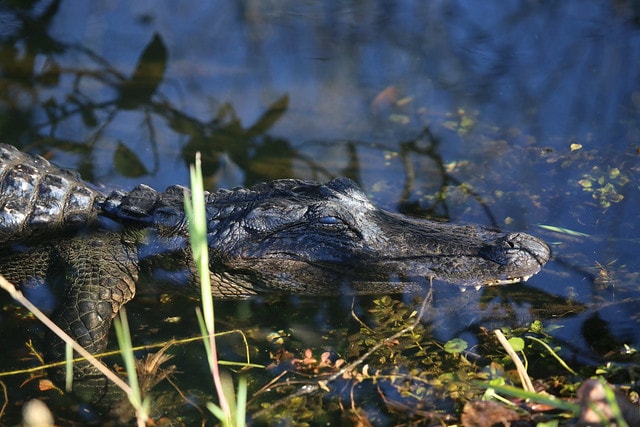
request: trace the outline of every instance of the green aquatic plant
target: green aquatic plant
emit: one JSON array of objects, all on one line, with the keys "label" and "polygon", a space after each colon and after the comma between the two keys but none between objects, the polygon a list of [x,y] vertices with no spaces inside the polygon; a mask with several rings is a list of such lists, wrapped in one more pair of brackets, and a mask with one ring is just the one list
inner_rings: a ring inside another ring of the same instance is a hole
[{"label": "green aquatic plant", "polygon": [[594,166],[589,173],[583,175],[582,179],[577,182],[585,192],[591,193],[593,198],[598,201],[601,207],[606,208],[610,207],[612,203],[619,203],[624,199],[624,195],[620,191],[630,180],[626,174],[622,173],[620,169],[616,167],[612,167],[605,171],[598,166]]},{"label": "green aquatic plant", "polygon": [[127,396],[130,402],[137,414],[141,414],[139,417],[139,425],[144,425],[144,421],[148,418],[150,402],[147,398],[143,400],[141,390],[139,386],[136,365],[136,361],[134,356],[129,325],[125,309],[122,307],[114,321],[114,325],[118,343],[126,369],[129,384],[131,391]]},{"label": "green aquatic plant", "polygon": [[194,165],[190,167],[191,189],[191,195],[185,194],[185,213],[189,223],[190,243],[201,289],[202,311],[196,310],[211,372],[219,402],[219,406],[209,402],[206,407],[219,419],[223,426],[230,426],[241,427],[245,425],[247,388],[246,380],[241,379],[238,386],[237,400],[235,400],[233,382],[230,377],[223,375],[220,370],[217,355],[215,336],[215,318],[209,270],[206,211],[202,173],[199,152]]}]

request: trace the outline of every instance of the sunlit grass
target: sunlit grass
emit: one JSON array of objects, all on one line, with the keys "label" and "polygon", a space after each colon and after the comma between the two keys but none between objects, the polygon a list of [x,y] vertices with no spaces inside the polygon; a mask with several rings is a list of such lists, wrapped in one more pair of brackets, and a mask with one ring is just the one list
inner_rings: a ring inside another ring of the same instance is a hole
[{"label": "sunlit grass", "polygon": [[150,401],[146,400],[142,401],[142,394],[139,386],[135,360],[128,321],[125,309],[122,307],[119,312],[118,316],[114,320],[114,325],[117,339],[122,355],[128,378],[131,391],[128,395],[128,399],[138,415],[138,413],[142,414],[142,418],[146,420]]},{"label": "sunlit grass", "polygon": [[191,189],[191,196],[185,192],[185,213],[189,223],[190,242],[194,261],[198,275],[201,289],[202,311],[196,310],[211,372],[219,402],[219,406],[210,402],[207,407],[219,420],[225,426],[244,426],[246,409],[246,381],[241,379],[238,388],[238,396],[236,401],[233,390],[233,382],[231,378],[223,376],[219,369],[215,340],[214,309],[209,269],[206,208],[200,160],[199,152],[195,160],[195,165],[190,167]]}]

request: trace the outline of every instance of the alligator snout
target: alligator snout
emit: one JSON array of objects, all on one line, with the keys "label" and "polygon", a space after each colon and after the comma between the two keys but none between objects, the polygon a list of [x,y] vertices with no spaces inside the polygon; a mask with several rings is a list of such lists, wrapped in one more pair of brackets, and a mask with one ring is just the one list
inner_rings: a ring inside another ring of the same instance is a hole
[{"label": "alligator snout", "polygon": [[541,240],[528,234],[519,232],[515,232],[506,234],[485,246],[481,250],[481,256],[504,267],[503,277],[488,284],[503,284],[526,280],[533,275],[539,272],[549,259],[551,254],[549,246]]}]

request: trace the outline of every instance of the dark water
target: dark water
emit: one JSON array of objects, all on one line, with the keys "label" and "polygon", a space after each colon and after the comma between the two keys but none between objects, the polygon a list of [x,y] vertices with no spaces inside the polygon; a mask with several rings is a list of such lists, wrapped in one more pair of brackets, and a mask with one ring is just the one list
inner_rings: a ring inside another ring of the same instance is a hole
[{"label": "dark water", "polygon": [[[357,181],[376,203],[392,211],[496,226],[509,230],[526,230],[550,242],[555,255],[544,271],[516,290],[493,293],[471,292],[444,296],[431,314],[439,340],[463,337],[473,342],[472,327],[521,326],[536,319],[555,327],[554,337],[567,344],[565,357],[576,363],[599,363],[604,353],[640,345],[638,292],[640,125],[640,9],[634,1],[526,2],[500,0],[479,4],[461,1],[407,2],[196,2],[29,2],[0,4],[0,138],[28,151],[47,155],[55,163],[80,171],[87,180],[127,189],[142,181],[157,188],[188,183],[187,166],[196,151],[202,151],[208,188],[235,186],[284,177],[324,180],[345,175]],[[231,304],[220,309],[238,322],[227,327],[298,331],[298,346],[322,346],[322,333],[348,322],[351,298],[322,301],[301,300]],[[176,308],[163,306],[160,313],[141,302],[133,323],[154,329],[155,317],[175,315]],[[7,342],[22,327],[8,315],[2,320]],[[178,316],[192,317],[192,307],[185,301]],[[269,363],[267,349],[261,348],[260,363]],[[599,340],[604,336],[610,344],[604,349]],[[359,300],[365,312],[368,299]]]}]

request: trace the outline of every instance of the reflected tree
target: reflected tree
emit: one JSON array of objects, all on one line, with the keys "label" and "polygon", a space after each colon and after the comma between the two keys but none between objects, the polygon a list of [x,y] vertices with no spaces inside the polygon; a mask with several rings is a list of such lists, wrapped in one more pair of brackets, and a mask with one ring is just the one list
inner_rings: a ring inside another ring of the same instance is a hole
[{"label": "reflected tree", "polygon": [[[142,51],[132,74],[128,77],[102,57],[83,46],[61,42],[49,35],[48,30],[60,2],[55,0],[39,13],[33,2],[8,12],[12,30],[0,35],[0,54],[2,58],[0,86],[3,101],[0,107],[0,129],[5,139],[20,147],[43,152],[56,149],[80,155],[80,172],[87,180],[93,180],[93,152],[97,144],[115,122],[119,113],[131,111],[141,114],[141,124],[154,159],[149,169],[136,153],[144,150],[119,141],[113,153],[113,166],[122,175],[130,178],[158,172],[158,130],[167,128],[175,133],[175,138],[187,141],[181,150],[185,163],[191,162],[196,151],[202,151],[207,174],[214,176],[227,157],[247,173],[250,181],[265,180],[291,175],[291,159],[301,159],[313,169],[321,168],[291,147],[289,141],[269,136],[268,132],[286,112],[289,98],[285,95],[275,101],[255,123],[245,127],[230,103],[225,104],[207,121],[189,115],[175,106],[161,91],[169,58],[169,52],[160,34],[155,34]],[[62,65],[65,55],[80,56],[79,67]],[[82,127],[77,140],[62,136],[72,127]],[[265,158],[279,167],[269,169],[261,168],[257,159],[264,164]]]}]

